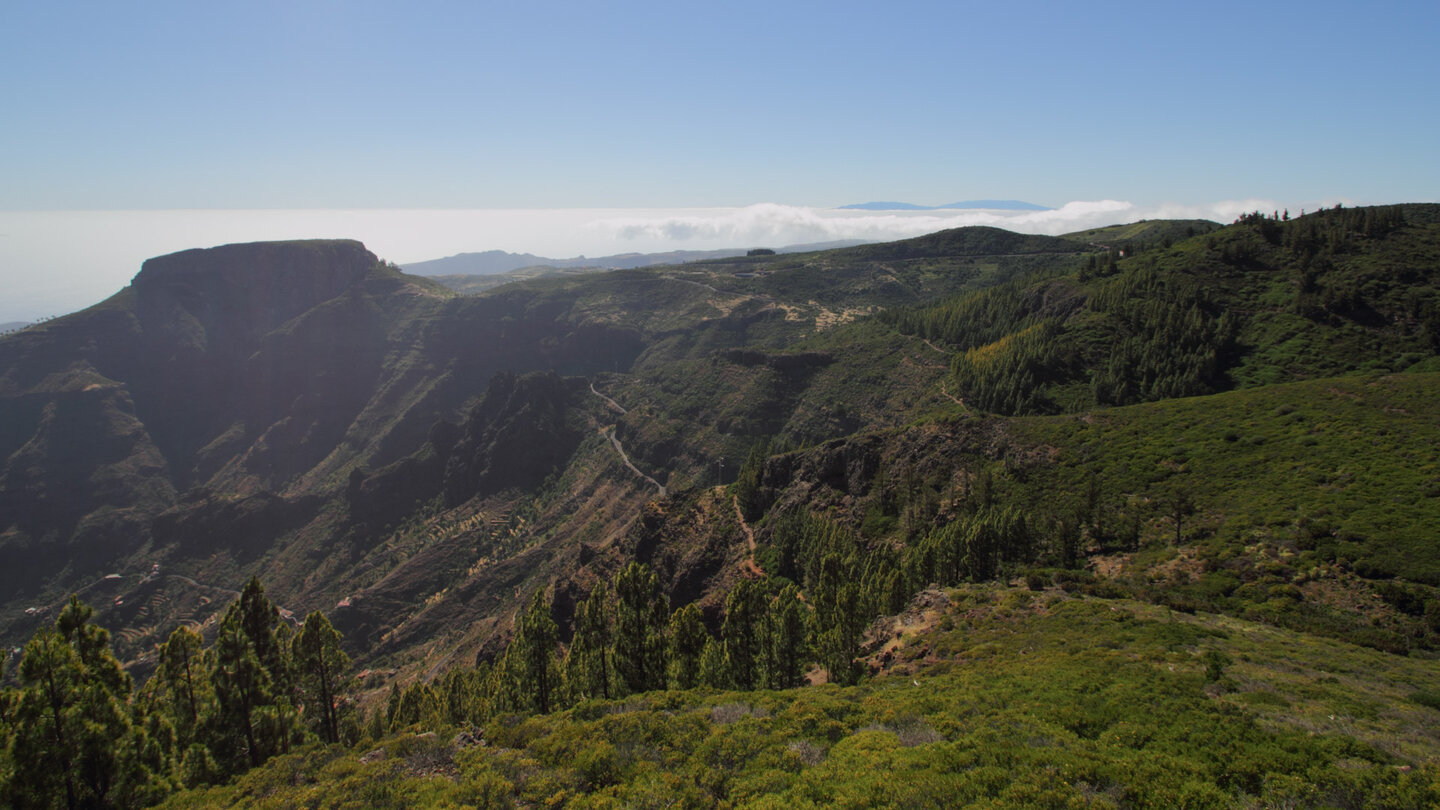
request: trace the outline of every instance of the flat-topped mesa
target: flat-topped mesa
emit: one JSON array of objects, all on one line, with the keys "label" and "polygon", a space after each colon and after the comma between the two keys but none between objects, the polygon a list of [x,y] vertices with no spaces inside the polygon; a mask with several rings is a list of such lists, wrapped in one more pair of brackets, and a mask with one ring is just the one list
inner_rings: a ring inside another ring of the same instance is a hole
[{"label": "flat-topped mesa", "polygon": [[130,286],[142,297],[176,298],[187,310],[207,309],[241,314],[254,325],[272,328],[316,305],[333,298],[379,267],[379,259],[356,240],[299,240],[232,244],[212,248],[187,250],[146,260]]}]

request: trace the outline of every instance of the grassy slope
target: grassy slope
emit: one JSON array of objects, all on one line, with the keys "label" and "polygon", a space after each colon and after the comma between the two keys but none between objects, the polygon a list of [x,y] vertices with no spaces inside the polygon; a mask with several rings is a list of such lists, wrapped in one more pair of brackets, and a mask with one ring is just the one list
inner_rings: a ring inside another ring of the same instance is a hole
[{"label": "grassy slope", "polygon": [[1109,247],[1121,248],[1134,244],[1160,243],[1164,240],[1179,241],[1199,233],[1206,233],[1221,227],[1218,223],[1207,220],[1143,220],[1138,222],[1091,229],[1064,234],[1061,238],[1090,245],[1102,245]]},{"label": "grassy slope", "polygon": [[1312,381],[1093,412],[1082,416],[1017,420],[1013,430],[1030,441],[1059,447],[1059,461],[1033,488],[1079,495],[1087,478],[1098,477],[1112,498],[1136,497],[1160,499],[1178,486],[1190,492],[1197,508],[1191,535],[1210,536],[1233,548],[1271,543],[1306,552],[1288,563],[1293,568],[1348,559],[1363,573],[1440,584],[1440,548],[1431,528],[1440,524],[1440,431],[1440,405],[1433,397],[1440,375],[1429,374],[1365,376]]},{"label": "grassy slope", "polygon": [[[1076,509],[1088,479],[1099,481],[1110,531],[1119,532],[1127,519],[1144,521],[1143,546],[1131,552],[1103,538],[1097,545],[1110,547],[1095,566],[1115,584],[1158,602],[1230,613],[1397,651],[1435,648],[1440,639],[1440,553],[1432,528],[1440,523],[1436,473],[1440,468],[1440,408],[1432,397],[1440,375],[1412,374],[1322,380],[1104,411],[1089,416],[1018,420],[1013,430],[1026,441],[1060,447],[1056,465],[1042,469],[1015,494],[1038,500],[1053,492]],[[1170,506],[1175,492],[1187,493],[1195,512],[1182,518],[1183,545],[1173,546],[1174,520]]]},{"label": "grassy slope", "polygon": [[402,734],[355,749],[314,749],[277,760],[230,786],[176,795],[165,806],[315,807],[608,806],[765,807],[1205,807],[1260,806],[1421,807],[1440,798],[1440,712],[1424,691],[1440,674],[1440,666],[1212,615],[1186,616],[1139,603],[974,585],[928,597],[900,619],[890,666],[865,685],[737,694],[706,691],[652,693],[541,717],[496,719],[479,731],[489,744],[461,749],[451,740],[455,729],[437,728],[434,735]]}]

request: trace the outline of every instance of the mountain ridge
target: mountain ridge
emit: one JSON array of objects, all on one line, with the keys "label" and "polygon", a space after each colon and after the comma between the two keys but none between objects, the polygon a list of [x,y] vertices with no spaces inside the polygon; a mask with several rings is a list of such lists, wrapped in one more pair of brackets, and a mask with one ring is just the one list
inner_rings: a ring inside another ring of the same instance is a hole
[{"label": "mountain ridge", "polygon": [[[651,253],[626,253],[597,257],[582,256],[566,259],[549,258],[527,253],[513,253],[500,250],[461,253],[437,259],[408,263],[400,266],[404,271],[426,276],[478,275],[492,275],[530,268],[545,267],[564,269],[594,268],[599,269],[630,269],[655,265],[679,264],[697,260],[732,258],[746,255],[747,249],[694,250],[679,250]],[[866,240],[837,240],[828,242],[792,245],[774,249],[779,253],[809,252],[861,244]]]}]

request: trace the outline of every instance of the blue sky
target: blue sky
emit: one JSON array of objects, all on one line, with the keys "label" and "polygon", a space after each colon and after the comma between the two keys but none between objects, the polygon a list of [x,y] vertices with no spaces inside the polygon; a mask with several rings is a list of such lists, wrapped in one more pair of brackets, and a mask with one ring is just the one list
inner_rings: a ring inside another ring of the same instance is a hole
[{"label": "blue sky", "polygon": [[1440,3],[1105,3],[839,2],[805,3],[304,2],[8,2],[0,13],[0,209],[263,208],[499,208],[740,206],[763,201],[824,207],[883,198],[936,204],[966,198],[1020,198],[1050,205],[1085,199],[1120,199],[1142,204],[1248,198],[1374,202],[1436,198],[1440,169],[1435,153],[1440,91]]},{"label": "blue sky", "polygon": [[[929,2],[393,2],[302,0],[80,2],[0,0],[0,322],[57,314],[96,302],[125,284],[149,255],[230,241],[337,236],[360,238],[384,258],[404,262],[490,248],[552,256],[889,238],[971,223],[1050,233],[1156,216],[1200,216],[1225,221],[1246,210],[1439,199],[1440,2],[1307,3]],[[831,207],[877,199],[929,203],[1016,198],[1061,209],[1038,217],[841,215]]]}]

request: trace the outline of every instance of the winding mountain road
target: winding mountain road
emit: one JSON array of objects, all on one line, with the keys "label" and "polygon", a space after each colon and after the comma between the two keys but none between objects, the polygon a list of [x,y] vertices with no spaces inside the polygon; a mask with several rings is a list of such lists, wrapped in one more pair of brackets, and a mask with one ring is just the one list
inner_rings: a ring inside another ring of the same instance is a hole
[{"label": "winding mountain road", "polygon": [[[608,439],[624,464],[634,473],[656,487],[661,498],[666,497],[668,492],[666,487],[650,476],[641,471],[629,458],[616,434],[616,425],[611,425],[601,428],[599,432]],[[599,392],[592,381],[589,386],[591,393],[605,402],[608,407],[623,415],[629,413],[626,409],[613,399]]]},{"label": "winding mountain road", "polygon": [[[242,594],[239,590],[200,582],[188,576],[178,574],[152,572],[148,574],[112,574],[101,577],[72,591],[73,595],[78,596],[107,581],[121,581],[128,578],[138,578],[137,586],[159,577],[179,580],[198,589],[217,592],[238,600]],[[26,612],[35,615],[57,614],[69,600],[69,596],[65,599],[40,608],[32,608]],[[272,602],[282,618],[298,626],[300,622],[291,611],[278,604]],[[118,599],[128,598],[135,588],[129,587]]]},{"label": "winding mountain road", "polygon": [[[964,401],[948,392],[944,377],[940,382],[940,390],[942,395],[959,406],[968,413],[969,410]],[[922,342],[928,347],[936,352],[949,356],[953,353],[937,346],[926,338],[921,338]]]},{"label": "winding mountain road", "polygon": [[[242,592],[228,588],[199,582],[190,577],[171,573],[163,575],[173,579],[179,579],[197,588],[215,591],[229,595],[238,600]],[[293,612],[272,601],[272,603],[282,618],[298,626],[301,622],[295,616]]]},{"label": "winding mountain road", "polygon": [[628,457],[616,435],[616,428],[612,425],[601,429],[601,433],[609,440],[625,465],[634,473],[656,487],[662,498],[668,496],[667,488],[654,479],[637,468]]},{"label": "winding mountain road", "polygon": [[595,387],[594,382],[589,383],[590,392],[603,400],[614,410],[623,415],[629,413],[624,407],[620,405],[613,399],[599,392]]}]

